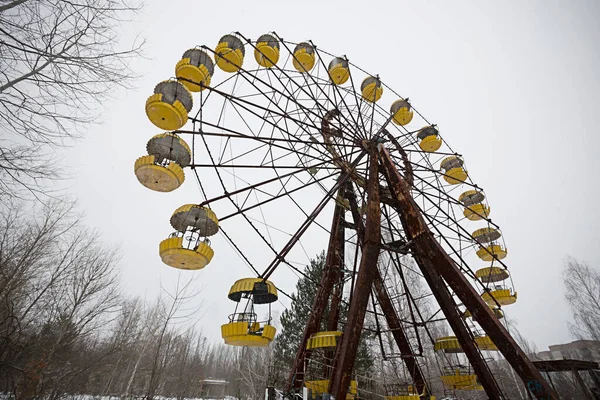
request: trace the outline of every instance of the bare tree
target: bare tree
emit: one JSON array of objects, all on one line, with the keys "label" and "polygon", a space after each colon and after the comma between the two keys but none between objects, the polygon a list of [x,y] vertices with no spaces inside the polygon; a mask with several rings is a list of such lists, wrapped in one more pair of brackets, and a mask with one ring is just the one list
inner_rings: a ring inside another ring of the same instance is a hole
[{"label": "bare tree", "polygon": [[260,400],[264,398],[265,390],[269,382],[269,373],[273,351],[272,347],[263,348],[243,347],[237,351],[237,359],[235,363],[239,378],[240,386],[239,390],[243,393],[244,397],[251,400]]},{"label": "bare tree", "polygon": [[177,280],[176,285],[173,291],[169,291],[163,288],[163,293],[167,296],[169,300],[164,300],[159,298],[157,305],[158,323],[153,331],[153,335],[155,339],[155,343],[150,374],[145,397],[147,399],[153,399],[159,389],[159,386],[164,385],[163,373],[167,365],[167,361],[173,349],[174,339],[178,336],[177,331],[178,325],[190,319],[192,315],[197,314],[201,306],[188,308],[190,301],[194,299],[198,293],[197,288],[193,285],[194,281],[194,276],[183,281],[180,273]]},{"label": "bare tree", "polygon": [[600,271],[591,267],[586,263],[568,256],[565,262],[563,276],[566,291],[565,296],[570,306],[575,321],[571,328],[572,332],[577,338],[586,339],[600,340]]},{"label": "bare tree", "polygon": [[[23,209],[16,206],[0,207],[0,283],[0,376],[17,399],[25,399],[36,395],[58,393],[61,387],[79,373],[72,361],[77,358],[78,346],[95,336],[101,326],[110,322],[112,313],[116,310],[119,297],[115,267],[118,259],[114,251],[108,250],[98,244],[96,233],[80,226],[79,221],[72,215],[71,206],[65,202],[58,201],[38,210]],[[23,215],[38,214],[32,218]]]},{"label": "bare tree", "polygon": [[128,87],[134,77],[129,67],[129,60],[140,55],[141,40],[126,47],[119,47],[118,30],[140,7],[136,0],[16,0],[0,2],[0,127],[3,140],[0,146],[0,196],[20,194],[23,190],[39,194],[43,180],[60,177],[58,165],[52,154],[55,147],[67,144],[69,139],[80,136],[83,128],[98,119],[102,102],[108,98],[116,87]]}]

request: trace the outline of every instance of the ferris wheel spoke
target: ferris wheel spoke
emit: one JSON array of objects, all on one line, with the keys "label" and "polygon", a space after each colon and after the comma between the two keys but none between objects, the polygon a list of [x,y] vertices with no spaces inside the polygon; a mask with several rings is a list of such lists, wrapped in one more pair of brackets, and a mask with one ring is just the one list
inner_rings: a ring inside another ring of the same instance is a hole
[{"label": "ferris wheel spoke", "polygon": [[[294,79],[291,79],[289,73],[293,71],[287,71],[275,63],[272,67],[267,70],[267,76],[269,80],[272,73],[280,82],[281,76],[285,76],[289,84],[292,85],[296,83]],[[300,85],[296,85],[298,89],[303,90],[310,98],[314,100],[316,104],[320,105],[320,103],[317,99],[312,92],[306,92],[305,87],[307,86]],[[286,45],[284,41],[277,36],[277,34],[273,33],[280,41],[289,52],[288,59],[289,61],[289,56],[294,57],[294,56]],[[255,50],[258,50],[256,46],[252,42],[252,41],[244,37],[241,33],[237,32],[237,34],[244,38]],[[287,87],[287,85],[283,85],[287,92],[287,99],[294,98],[294,96]],[[270,85],[272,88],[272,82],[270,81]],[[276,71],[280,74],[278,76],[275,71]],[[298,102],[297,105],[301,105]],[[263,84],[265,83],[261,81]]]},{"label": "ferris wheel spoke", "polygon": [[246,256],[235,243],[222,227],[220,227],[220,233],[225,237],[227,242],[233,247],[235,251],[242,260],[251,268],[253,272],[257,275],[259,274],[258,270],[257,270]]},{"label": "ferris wheel spoke", "polygon": [[349,77],[351,84],[352,91],[358,111],[358,120],[360,120],[360,125],[361,125],[366,137],[368,134],[368,132],[373,132],[373,116],[375,112],[375,102],[371,103],[372,105],[371,124],[369,129],[367,130],[365,122],[363,117],[362,106],[365,103],[362,96],[359,97],[354,89],[355,86],[352,73],[350,72]]},{"label": "ferris wheel spoke", "polygon": [[239,215],[254,208],[259,207],[266,204],[285,196],[303,189],[316,183],[335,176],[337,173],[338,172],[325,176],[308,183],[303,186],[297,187],[285,193],[278,196],[274,196],[268,199],[261,202],[245,208],[229,214],[221,218],[220,217],[220,222],[226,220],[234,216]]},{"label": "ferris wheel spoke", "polygon": [[[172,133],[185,134],[200,134],[208,136],[225,137],[229,137],[237,139],[246,139],[255,140],[267,143],[274,142],[296,143],[303,144],[315,144],[315,141],[296,139],[290,139],[274,137],[260,136],[255,136],[245,135],[239,132],[235,133],[226,133],[212,132],[204,130],[200,133],[195,131],[185,130],[177,130]],[[342,144],[342,146],[347,147],[360,147],[360,145],[355,143],[349,144]],[[212,127],[217,125],[211,124]]]},{"label": "ferris wheel spoke", "polygon": [[[486,286],[476,277],[475,273],[466,262],[462,256],[460,251],[457,251],[453,245],[451,244],[446,235],[442,234],[439,229],[437,224],[434,224],[432,220],[429,215],[423,214],[426,219],[428,219],[429,225],[433,227],[434,230],[438,232],[439,236],[442,240],[451,250],[456,257],[458,257],[460,262],[453,260],[456,266],[468,276],[472,278],[476,282],[483,287]],[[498,261],[503,265],[503,264],[499,259]]]},{"label": "ferris wheel spoke", "polygon": [[[313,110],[303,105],[292,95],[285,95],[284,93],[270,85],[264,81],[254,76],[259,81],[270,88],[274,91],[280,94],[290,101],[294,103],[308,115]],[[255,83],[250,81],[246,74],[240,74],[244,79],[252,84],[258,91],[262,93],[261,89],[257,87]],[[286,116],[285,111],[277,104],[272,104],[278,108],[281,112],[280,116]],[[313,98],[314,103],[320,104],[319,100]],[[320,118],[320,114],[313,112],[315,117]],[[242,72],[248,73],[248,71],[241,69]],[[299,89],[305,89],[300,86]],[[273,112],[272,110],[268,110],[269,112]],[[299,125],[303,127],[306,123],[303,125]],[[292,79],[290,82],[294,82]],[[297,123],[299,121],[294,121]]]},{"label": "ferris wheel spoke", "polygon": [[[360,128],[362,127],[365,138],[369,135],[364,128],[364,126],[361,126],[351,113],[350,115],[352,120],[352,124],[356,129],[356,133],[360,132]],[[349,108],[343,97],[338,86],[332,83],[334,94],[337,93],[340,97],[342,103],[348,110]],[[315,53],[321,64],[323,68],[327,71],[329,69],[325,65],[323,60],[319,53],[319,51],[316,46],[313,45]],[[350,70],[348,70],[350,74],[351,75]]]},{"label": "ferris wheel spoke", "polygon": [[[463,206],[460,202],[448,194],[448,192],[441,191],[434,185],[427,181],[422,181],[429,187],[433,189],[438,190],[440,194],[445,197],[439,197],[440,200],[446,201],[451,204],[456,205]],[[490,219],[486,219],[486,222],[491,226],[497,229],[501,228],[497,224],[493,223]],[[429,195],[424,191],[416,190],[425,197]],[[452,218],[450,215],[446,214],[447,218]],[[468,234],[468,233],[463,227],[463,231]]]},{"label": "ferris wheel spoke", "polygon": [[[203,121],[203,124],[228,132],[232,138],[238,139],[238,138],[255,140],[260,142],[266,145],[275,147],[284,150],[288,151],[291,149],[285,146],[269,142],[270,139],[266,138],[259,138],[240,132],[236,130],[208,122],[209,121]],[[325,159],[317,157],[311,154],[307,153],[302,153],[300,154],[308,157],[315,158],[321,161],[326,161]],[[330,155],[319,149],[318,153],[327,157]],[[204,132],[195,132],[192,134],[202,136]],[[210,134],[206,136],[217,136],[214,134]]]},{"label": "ferris wheel spoke", "polygon": [[[319,129],[317,125],[311,125],[304,121],[293,118],[286,114],[284,110],[278,105],[277,106],[278,111],[271,109],[266,106],[261,105],[220,90],[213,87],[206,88],[211,92],[219,95],[225,99],[242,107],[253,114],[258,118],[262,118],[260,114],[250,109],[252,107],[267,113],[270,115],[274,115],[291,120],[301,126],[308,126],[315,129]],[[267,96],[263,96],[270,102],[273,100]],[[247,79],[245,75],[241,74],[237,76],[241,76]],[[297,104],[303,107],[306,108],[300,104]]]},{"label": "ferris wheel spoke", "polygon": [[[338,172],[336,168],[324,165],[329,163],[329,161],[324,161],[310,166],[302,167],[296,166],[294,171],[289,172],[258,183],[253,184],[243,188],[221,195],[212,198],[208,198],[200,204],[202,206],[211,204],[215,202],[226,198],[230,196],[237,195],[250,190],[254,190],[260,187],[280,180],[286,177],[305,172],[307,172],[310,168],[315,167],[322,169],[333,170],[333,172],[312,182],[310,182],[306,185],[311,185],[315,183],[320,182],[330,177],[335,176]],[[251,168],[257,168],[257,166],[250,165],[246,166],[232,165],[198,164],[199,167],[205,167],[212,168],[216,167],[221,168],[227,167],[234,168],[242,168],[246,167]],[[266,168],[269,166],[261,166],[258,168]],[[285,166],[285,168],[289,168],[293,166]]]},{"label": "ferris wheel spoke", "polygon": [[[310,97],[315,100],[315,102],[320,108],[322,112],[326,112],[330,110],[327,107],[323,106],[321,102],[317,100],[317,95],[311,91],[312,92],[307,92],[305,88],[307,87],[309,88],[313,85],[318,89],[322,95],[324,95],[328,102],[334,105],[338,104],[335,100],[332,102],[329,95],[323,90],[322,85],[312,74],[307,73],[301,75],[304,79],[304,85],[302,85],[295,80],[290,78],[289,74],[282,70],[279,66],[275,65],[274,68],[280,69],[290,81],[297,85],[297,88],[306,94]],[[275,35],[280,41],[286,49],[291,57],[295,59],[295,57],[293,53],[285,41],[275,34]],[[346,122],[351,126],[356,126],[356,123],[353,123],[343,116]],[[316,46],[313,45],[315,52],[316,54]]]},{"label": "ferris wheel spoke", "polygon": [[[435,225],[438,229],[438,239],[455,240],[461,243],[464,241],[468,243],[467,249],[474,246],[472,237],[468,234],[465,234],[452,226],[462,227],[457,223],[450,224],[449,221],[455,222],[450,218],[439,218],[429,212],[421,209],[424,214],[426,215],[430,225],[431,226]],[[443,235],[439,230],[440,225],[458,236],[455,238],[450,237],[447,233]],[[461,252],[466,247],[460,247]],[[432,208],[436,208],[436,206],[432,206]],[[456,252],[455,248],[452,250]]]},{"label": "ferris wheel spoke", "polygon": [[[284,247],[280,253],[277,253],[277,256],[265,270],[261,275],[265,280],[271,275],[300,238],[324,208],[328,201],[332,198],[334,193],[339,190],[342,185],[349,179],[350,175],[346,173],[342,173],[335,184],[327,193],[318,204],[313,211],[300,227],[296,233]],[[356,164],[367,154],[364,150],[354,163]]]}]

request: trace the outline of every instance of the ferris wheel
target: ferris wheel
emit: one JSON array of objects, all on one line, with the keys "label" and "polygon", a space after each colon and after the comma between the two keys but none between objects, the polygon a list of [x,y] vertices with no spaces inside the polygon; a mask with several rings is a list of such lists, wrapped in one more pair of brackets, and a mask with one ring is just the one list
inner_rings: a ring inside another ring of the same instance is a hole
[{"label": "ferris wheel", "polygon": [[[236,346],[269,346],[276,334],[270,308],[282,292],[274,278],[281,269],[301,274],[308,243],[318,243],[327,249],[324,269],[303,335],[286,389],[289,394],[306,387],[315,395],[330,394],[337,398],[360,396],[362,382],[353,369],[366,313],[376,318],[383,359],[391,359],[393,350],[383,345],[381,332],[389,332],[408,379],[387,384],[381,394],[388,400],[433,398],[433,386],[424,375],[420,361],[421,341],[430,341],[439,358],[439,375],[445,390],[485,390],[489,398],[504,398],[486,359],[489,352],[501,352],[534,395],[541,399],[557,397],[502,325],[503,308],[518,300],[505,260],[508,252],[499,226],[490,219],[491,211],[483,189],[471,176],[465,158],[448,145],[453,133],[442,134],[438,126],[419,112],[410,101],[386,85],[383,79],[354,65],[346,56],[331,54],[309,41],[294,43],[269,32],[252,41],[238,32],[222,36],[215,47],[201,46],[186,50],[175,66],[175,76],[157,84],[145,107],[148,118],[160,131],[147,142],[147,155],[135,160],[135,175],[147,189],[170,193],[192,178],[198,186],[202,200],[199,204],[184,204],[173,212],[170,222],[174,232],[158,246],[163,263],[178,269],[200,270],[231,247],[252,274],[234,281],[228,294],[234,310],[220,328],[225,343]],[[427,294],[438,305],[424,317],[406,274],[415,274],[428,286]],[[438,316],[455,334],[435,337],[427,327]],[[213,248],[209,239],[219,233],[230,246],[226,249]],[[403,297],[409,313],[401,314],[396,297]],[[347,310],[344,328],[339,315],[344,302]]]}]

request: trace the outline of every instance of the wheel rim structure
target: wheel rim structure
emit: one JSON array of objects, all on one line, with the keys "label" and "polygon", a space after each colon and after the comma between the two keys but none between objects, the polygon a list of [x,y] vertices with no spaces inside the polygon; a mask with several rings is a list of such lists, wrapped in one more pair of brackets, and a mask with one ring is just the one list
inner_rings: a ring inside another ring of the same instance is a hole
[{"label": "wheel rim structure", "polygon": [[[275,334],[270,315],[271,303],[277,300],[276,281],[282,270],[298,274],[308,255],[303,245],[320,239],[330,241],[322,281],[317,283],[317,296],[289,379],[288,392],[307,386],[341,397],[360,394],[361,384],[351,379],[357,340],[344,333],[323,351],[322,376],[309,377],[305,365],[315,360],[315,350],[305,348],[327,332],[318,332],[325,306],[339,311],[340,303],[348,301],[348,329],[369,329],[373,321],[383,359],[393,359],[394,347],[401,356],[409,385],[396,393],[385,392],[389,398],[432,395],[431,385],[420,371],[418,358],[426,341],[436,348],[441,380],[448,391],[485,389],[490,399],[502,396],[484,357],[484,352],[500,350],[522,377],[534,397],[555,396],[495,316],[503,315],[502,307],[517,301],[504,258],[508,252],[499,227],[492,220],[484,191],[472,180],[465,158],[449,147],[438,127],[413,108],[410,100],[394,92],[383,80],[351,63],[346,57],[325,52],[310,42],[293,43],[270,32],[254,41],[235,33],[223,36],[215,47],[201,46],[186,51],[177,65],[177,76],[162,86],[169,90],[162,94],[158,85],[147,104],[147,117],[163,130],[165,114],[170,118],[171,137],[178,139],[179,148],[191,148],[191,160],[173,155],[173,146],[148,146],[148,168],[158,171],[187,168],[194,176],[203,199],[198,204],[180,207],[172,219],[177,222],[168,261],[183,251],[193,267],[164,262],[179,269],[200,269],[219,257],[220,248],[213,252],[207,237],[218,233],[253,273],[234,300],[247,308],[231,315],[229,324],[223,325],[224,340],[237,345],[268,346]],[[457,338],[437,343],[427,325],[447,319]],[[427,283],[422,294],[412,293],[408,275]],[[449,265],[443,277],[430,266],[437,256]],[[258,322],[253,306],[268,304],[268,319]],[[337,316],[326,321],[329,332],[345,331]],[[402,298],[409,315],[401,315],[390,297]],[[411,214],[422,230],[411,234]],[[173,191],[183,183],[183,174],[168,187]],[[430,310],[419,309],[421,299],[429,299]],[[510,339],[504,347],[494,343],[505,336]],[[466,363],[472,364],[466,375],[460,367]],[[167,191],[143,181],[149,189]],[[468,359],[455,358],[464,351]],[[383,340],[388,332],[394,340]],[[465,385],[457,377],[467,376]]]}]

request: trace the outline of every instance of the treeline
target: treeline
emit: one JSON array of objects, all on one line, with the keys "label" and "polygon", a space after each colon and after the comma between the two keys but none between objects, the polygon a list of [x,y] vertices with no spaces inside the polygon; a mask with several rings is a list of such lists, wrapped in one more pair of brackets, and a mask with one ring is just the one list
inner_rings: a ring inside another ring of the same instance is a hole
[{"label": "treeline", "polygon": [[[44,398],[53,400],[76,394],[152,399],[161,396],[180,399],[202,397],[204,379],[220,379],[228,381],[225,393],[241,399],[262,399],[266,386],[274,384],[281,389],[285,384],[316,288],[312,281],[319,281],[324,255],[317,256],[305,269],[306,277],[299,278],[294,295],[296,300],[281,318],[280,334],[269,348],[237,348],[209,342],[195,327],[197,310],[189,305],[198,294],[195,290],[197,286],[189,274],[182,274],[172,290],[163,289],[161,296],[149,301],[129,297],[120,290],[118,275],[118,254],[100,241],[96,232],[84,226],[68,202],[58,201],[37,208],[8,202],[0,205],[0,391],[17,400]],[[384,333],[382,344],[373,333],[377,325],[370,314],[366,322],[367,332],[362,340],[355,374],[359,377],[362,398],[377,398],[388,391],[390,385],[410,380],[400,358],[383,360],[381,348],[388,356],[397,354],[389,331]],[[596,295],[600,287],[600,274],[585,264],[569,258],[565,268],[567,299],[579,312],[575,314],[574,335],[583,338],[597,338],[599,309]],[[447,394],[440,382],[441,371],[453,361],[434,353],[432,343],[426,339],[449,335],[445,322],[428,323],[429,333],[422,332],[422,352],[419,359],[431,389],[438,395]],[[503,391],[513,398],[527,399],[525,388],[504,359],[494,355],[489,365]],[[407,272],[406,278],[419,301],[419,309],[425,319],[431,319],[437,309],[423,295],[427,290],[417,276]],[[560,393],[582,393],[578,383],[565,374],[555,377],[554,384]],[[511,322],[511,332],[533,358],[537,350],[521,337]],[[390,290],[400,285],[393,273],[387,279]],[[461,398],[482,398],[483,392],[461,393]],[[395,295],[399,310],[408,311],[403,298]]]},{"label": "treeline", "polygon": [[241,394],[257,399],[263,394],[269,372],[270,354],[269,350],[238,349],[208,342],[194,327],[191,317],[196,310],[188,308],[189,300],[196,296],[194,282],[183,278],[170,293],[166,291],[158,299],[150,301],[127,297],[120,289],[117,270],[118,254],[101,243],[96,232],[83,226],[67,202],[55,202],[41,208],[29,208],[25,205],[2,204],[0,215],[0,390],[18,400],[38,398],[56,399],[68,394],[106,395],[153,398],[158,395],[180,398],[200,397],[203,379],[216,378],[231,381],[226,393]]}]

